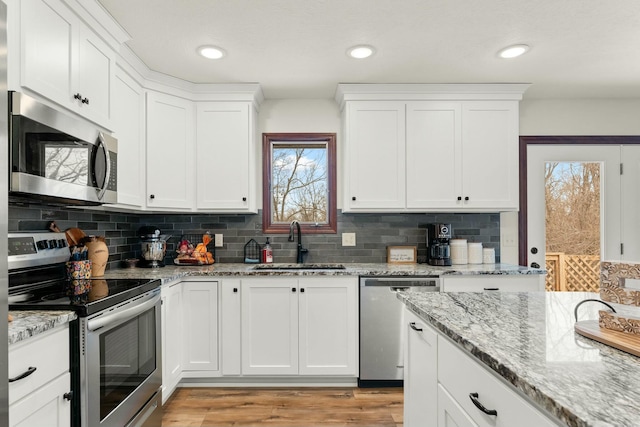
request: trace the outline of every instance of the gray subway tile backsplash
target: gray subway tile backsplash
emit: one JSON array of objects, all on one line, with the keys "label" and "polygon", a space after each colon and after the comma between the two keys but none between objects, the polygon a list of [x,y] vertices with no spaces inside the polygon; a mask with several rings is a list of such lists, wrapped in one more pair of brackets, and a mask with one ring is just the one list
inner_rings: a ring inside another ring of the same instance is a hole
[{"label": "gray subway tile backsplash", "polygon": [[[173,236],[168,241],[166,263],[172,263],[177,242],[183,234],[201,234],[208,231],[214,234],[222,233],[224,237],[224,247],[215,249],[217,263],[242,262],[244,245],[252,238],[262,245],[268,236],[274,250],[274,262],[295,262],[296,244],[287,241],[287,234],[262,234],[262,217],[260,211],[257,215],[229,214],[144,214],[96,211],[89,209],[54,207],[43,205],[21,203],[9,206],[9,231],[45,230],[49,221],[55,221],[61,230],[79,226],[86,234],[105,236],[109,247],[109,268],[117,268],[123,259],[140,257],[139,241],[136,232],[141,225],[155,225],[165,234]],[[470,213],[344,214],[338,211],[338,234],[303,235],[303,245],[310,250],[305,260],[309,262],[386,262],[386,247],[390,245],[417,245],[419,262],[426,259],[426,243],[425,232],[427,224],[435,222],[452,223],[454,238],[463,238],[475,242],[482,242],[483,246],[495,248],[497,262],[500,258],[500,215],[496,213]],[[356,232],[356,247],[343,247],[341,233]]]}]

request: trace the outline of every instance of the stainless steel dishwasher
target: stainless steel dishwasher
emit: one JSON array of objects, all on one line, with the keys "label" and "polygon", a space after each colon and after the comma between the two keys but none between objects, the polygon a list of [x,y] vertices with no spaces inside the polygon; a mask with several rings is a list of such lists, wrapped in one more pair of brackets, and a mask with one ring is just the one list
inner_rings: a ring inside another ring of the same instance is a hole
[{"label": "stainless steel dishwasher", "polygon": [[360,371],[358,383],[359,387],[403,386],[403,339],[404,335],[403,304],[397,297],[396,293],[400,290],[405,290],[411,287],[420,287],[426,292],[440,292],[440,280],[438,276],[424,276],[420,277],[360,277]]}]

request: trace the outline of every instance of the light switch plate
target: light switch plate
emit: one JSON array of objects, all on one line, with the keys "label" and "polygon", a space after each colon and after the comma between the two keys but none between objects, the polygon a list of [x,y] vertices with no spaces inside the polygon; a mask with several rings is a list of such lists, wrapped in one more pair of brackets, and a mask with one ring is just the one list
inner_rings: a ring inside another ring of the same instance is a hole
[{"label": "light switch plate", "polygon": [[356,233],[342,233],[342,246],[356,246]]},{"label": "light switch plate", "polygon": [[223,234],[215,234],[215,247],[223,247]]}]

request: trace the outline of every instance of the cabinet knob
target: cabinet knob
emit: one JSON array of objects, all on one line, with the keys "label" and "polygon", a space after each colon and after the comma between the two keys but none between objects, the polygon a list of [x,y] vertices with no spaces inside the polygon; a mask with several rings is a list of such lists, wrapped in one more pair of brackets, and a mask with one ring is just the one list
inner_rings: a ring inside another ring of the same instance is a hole
[{"label": "cabinet knob", "polygon": [[459,195],[457,198],[458,201],[461,201],[462,199],[461,195],[460,197]]},{"label": "cabinet knob", "polygon": [[89,103],[89,99],[87,98],[83,98],[81,101],[81,103],[88,105]]},{"label": "cabinet knob", "polygon": [[247,200],[246,196],[245,198],[244,196],[242,199],[243,202],[246,202]]},{"label": "cabinet knob", "polygon": [[467,201],[469,201],[469,197],[467,196],[465,196],[464,200]]},{"label": "cabinet knob", "polygon": [[537,262],[533,262],[530,264],[531,268],[540,268],[540,266]]},{"label": "cabinet knob", "polygon": [[63,394],[63,398],[66,400],[71,401],[73,397],[73,391],[66,392],[68,393]]},{"label": "cabinet knob", "polygon": [[79,93],[77,93],[73,95],[73,98],[77,100],[81,100],[82,98],[81,94]]},{"label": "cabinet knob", "polygon": [[294,292],[296,292],[296,288],[292,288],[292,292],[296,293]]},{"label": "cabinet knob", "polygon": [[303,289],[302,287],[300,290],[301,293],[304,293],[305,291],[304,287]]},{"label": "cabinet knob", "polygon": [[356,197],[354,195],[352,198],[352,201],[356,201]]},{"label": "cabinet knob", "polygon": [[238,292],[238,288],[233,288],[233,293],[237,293]]},{"label": "cabinet knob", "polygon": [[150,199],[154,199],[155,197],[154,193],[153,195],[152,193],[149,197]]},{"label": "cabinet knob", "polygon": [[532,247],[530,250],[531,253],[533,254],[537,254],[538,252],[538,251],[537,247]]}]

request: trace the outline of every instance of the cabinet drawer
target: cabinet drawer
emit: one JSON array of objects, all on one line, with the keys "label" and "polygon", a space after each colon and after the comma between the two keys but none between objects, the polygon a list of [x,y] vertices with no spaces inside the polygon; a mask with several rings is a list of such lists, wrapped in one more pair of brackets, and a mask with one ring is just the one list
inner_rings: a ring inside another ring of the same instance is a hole
[{"label": "cabinet drawer", "polygon": [[442,290],[445,292],[472,292],[495,291],[525,292],[540,291],[544,291],[544,275],[481,275],[483,276],[450,277],[444,276],[442,282]]},{"label": "cabinet drawer", "polygon": [[[438,381],[450,394],[453,398],[478,426],[505,427],[549,427],[557,425],[522,397],[518,395],[516,391],[479,364],[448,340],[440,339],[438,345]],[[497,415],[487,415],[475,406],[470,397],[470,393],[477,393],[477,399],[486,409],[497,411]]]},{"label": "cabinet drawer", "polygon": [[69,326],[65,325],[46,333],[10,346],[8,357],[9,362],[8,373],[8,378],[14,378],[26,372],[31,368],[36,368],[32,374],[22,379],[9,383],[9,404],[18,400],[59,376],[69,371]]}]

